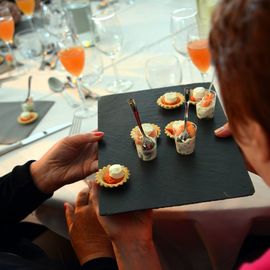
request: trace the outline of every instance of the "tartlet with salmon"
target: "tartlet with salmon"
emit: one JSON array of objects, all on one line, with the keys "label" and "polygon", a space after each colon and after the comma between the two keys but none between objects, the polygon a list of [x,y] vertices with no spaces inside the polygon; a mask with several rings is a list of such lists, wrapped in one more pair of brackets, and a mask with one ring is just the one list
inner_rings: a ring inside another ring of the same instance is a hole
[{"label": "tartlet with salmon", "polygon": [[157,99],[157,104],[161,107],[168,110],[177,108],[181,106],[184,103],[185,99],[183,95],[181,93],[177,92],[168,92],[164,94]]},{"label": "tartlet with salmon", "polygon": [[99,170],[96,174],[96,181],[100,186],[112,188],[120,186],[124,184],[129,179],[130,173],[128,168],[122,165],[118,164],[114,164],[112,165],[108,165]]}]

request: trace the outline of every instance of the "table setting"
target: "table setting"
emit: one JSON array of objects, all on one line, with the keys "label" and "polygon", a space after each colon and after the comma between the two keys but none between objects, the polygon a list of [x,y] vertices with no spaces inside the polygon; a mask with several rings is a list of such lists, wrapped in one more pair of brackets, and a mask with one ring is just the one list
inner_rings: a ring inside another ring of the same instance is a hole
[{"label": "table setting", "polygon": [[[196,27],[200,10],[195,1],[149,0],[119,1],[81,1],[77,7],[70,1],[54,1],[49,4],[43,3],[39,10],[27,12],[10,37],[6,40],[0,35],[2,41],[0,53],[10,70],[0,69],[0,175],[7,173],[15,166],[24,163],[30,159],[38,159],[56,142],[64,137],[97,129],[105,132],[104,140],[99,144],[99,168],[120,164],[129,170],[128,180],[122,185],[112,188],[101,187],[99,200],[101,215],[108,215],[136,210],[154,208],[154,229],[162,262],[164,269],[206,269],[227,270],[233,267],[243,240],[251,228],[254,220],[264,217],[270,224],[270,191],[257,175],[247,171],[240,152],[232,138],[222,140],[214,137],[214,130],[226,122],[216,76],[211,63],[205,36],[200,36]],[[87,183],[88,179],[96,180],[96,175],[92,175],[87,179],[61,188],[32,215],[34,222],[41,223],[60,235],[67,238],[63,207],[64,202],[74,203],[77,194]],[[152,160],[144,161],[140,154],[131,130],[140,124],[148,139],[147,123],[158,126],[159,137],[155,138],[156,154]],[[177,121],[183,121],[184,129],[189,131],[189,122],[195,123],[197,130],[195,148],[190,155],[182,155],[178,153],[173,123]],[[204,88],[203,97],[211,91],[215,96],[214,118],[201,120],[197,113],[199,105],[193,100],[196,88]],[[22,105],[31,95],[38,118],[28,125],[20,125],[16,119],[23,112]],[[158,104],[158,98],[175,99],[174,93],[180,93],[184,98],[178,107],[167,109]],[[35,44],[29,37],[26,44],[17,38],[25,27],[34,33]],[[140,119],[138,123],[129,104],[129,99],[134,99]],[[186,231],[186,240],[181,241],[181,231]],[[179,254],[186,256],[186,260],[178,258]],[[203,50],[200,54],[196,46]],[[31,76],[31,86],[27,85]],[[199,39],[203,44],[196,44]],[[187,97],[185,90],[190,90]],[[83,12],[81,20],[77,19]],[[207,258],[202,258],[203,253]]]}]

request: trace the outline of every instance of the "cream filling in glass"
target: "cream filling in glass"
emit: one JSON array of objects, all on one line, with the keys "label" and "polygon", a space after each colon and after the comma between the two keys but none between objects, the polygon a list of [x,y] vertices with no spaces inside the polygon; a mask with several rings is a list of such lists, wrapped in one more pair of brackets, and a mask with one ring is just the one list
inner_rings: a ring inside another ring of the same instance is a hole
[{"label": "cream filling in glass", "polygon": [[165,102],[169,104],[175,103],[177,101],[177,97],[176,93],[172,92],[168,93],[165,93],[164,98]]},{"label": "cream filling in glass", "polygon": [[124,171],[123,173],[122,166],[119,164],[115,164],[111,166],[110,165],[109,172],[109,176],[115,179],[118,179],[123,177],[124,175]]},{"label": "cream filling in glass", "polygon": [[145,133],[145,134],[149,136],[154,130],[153,126],[150,124],[146,123],[141,125],[143,126],[142,127]]}]

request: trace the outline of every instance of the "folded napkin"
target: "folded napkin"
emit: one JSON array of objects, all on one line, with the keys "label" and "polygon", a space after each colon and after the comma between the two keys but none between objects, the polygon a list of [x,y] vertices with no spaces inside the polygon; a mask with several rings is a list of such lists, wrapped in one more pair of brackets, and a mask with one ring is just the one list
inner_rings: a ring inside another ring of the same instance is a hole
[{"label": "folded napkin", "polygon": [[35,101],[35,105],[36,111],[39,115],[38,119],[34,122],[30,124],[26,125],[22,125],[17,122],[17,118],[22,111],[21,106],[22,102],[1,102],[0,105],[0,144],[11,144],[21,140],[29,136],[32,132],[49,110],[54,103],[53,101]]}]

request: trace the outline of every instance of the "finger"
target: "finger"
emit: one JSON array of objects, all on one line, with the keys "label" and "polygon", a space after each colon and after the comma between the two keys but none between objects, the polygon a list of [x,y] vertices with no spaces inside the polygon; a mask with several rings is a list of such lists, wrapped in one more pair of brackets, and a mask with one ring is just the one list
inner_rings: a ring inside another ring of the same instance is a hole
[{"label": "finger", "polygon": [[230,130],[229,125],[227,122],[226,124],[225,124],[221,127],[215,130],[214,132],[217,137],[222,138],[230,137],[232,134]]},{"label": "finger", "polygon": [[89,196],[89,188],[87,187],[85,188],[81,191],[79,193],[76,200],[76,207],[79,207],[84,206],[88,204]]},{"label": "finger", "polygon": [[104,135],[104,133],[100,131],[96,131],[96,132],[87,133],[83,134],[80,134],[72,136],[66,137],[64,140],[68,143],[73,144],[71,145],[78,146],[83,145],[89,143],[93,143],[98,141],[102,139]]},{"label": "finger", "polygon": [[98,171],[98,160],[94,160],[93,162],[92,160],[90,167],[91,173],[93,173],[97,171]]},{"label": "finger", "polygon": [[99,215],[99,211],[98,198],[98,186],[93,180],[91,183],[91,187],[90,191],[89,198],[91,201],[95,210],[96,214]]},{"label": "finger", "polygon": [[69,232],[70,230],[75,218],[75,215],[73,206],[68,203],[65,203],[64,205],[65,213],[66,221],[68,228]]}]

